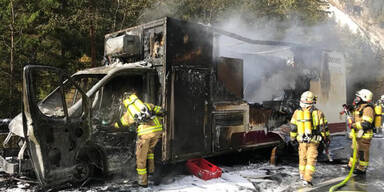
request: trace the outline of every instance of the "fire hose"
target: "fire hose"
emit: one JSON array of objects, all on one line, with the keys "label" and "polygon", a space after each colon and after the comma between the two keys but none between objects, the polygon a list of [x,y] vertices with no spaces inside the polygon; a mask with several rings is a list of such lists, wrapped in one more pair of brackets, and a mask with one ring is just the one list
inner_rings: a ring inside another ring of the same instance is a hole
[{"label": "fire hose", "polygon": [[[335,191],[346,184],[348,182],[352,175],[355,167],[356,162],[357,150],[356,134],[354,129],[351,129],[352,139],[353,151],[353,155],[352,166],[349,172],[349,173],[345,179],[341,182],[333,186],[329,189],[329,192],[333,192]],[[346,114],[347,115],[347,119],[348,127],[351,128],[351,123],[352,125],[351,119],[352,121],[350,114],[347,110],[346,106],[343,106]]]},{"label": "fire hose", "polygon": [[343,186],[348,182],[352,175],[355,167],[357,152],[356,135],[354,130],[351,131],[353,131],[352,136],[352,144],[354,149],[353,152],[353,157],[352,166],[349,172],[349,173],[345,179],[341,182],[333,186],[329,189],[329,192],[333,192]]}]

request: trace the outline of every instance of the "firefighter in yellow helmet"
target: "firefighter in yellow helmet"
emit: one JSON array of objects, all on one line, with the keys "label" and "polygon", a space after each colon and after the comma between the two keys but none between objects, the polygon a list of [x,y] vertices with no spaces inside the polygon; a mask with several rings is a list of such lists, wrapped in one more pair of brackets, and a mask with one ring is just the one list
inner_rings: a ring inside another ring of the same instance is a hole
[{"label": "firefighter in yellow helmet", "polygon": [[384,121],[384,95],[381,95],[380,99],[376,102],[375,107],[375,118],[374,123],[375,121],[376,136],[378,137],[382,137],[383,135]]},{"label": "firefighter in yellow helmet", "polygon": [[[373,125],[375,114],[374,107],[371,103],[373,95],[372,92],[366,89],[360,89],[356,94],[356,96],[353,102],[354,107],[353,116],[354,123],[352,125],[352,129],[350,133],[350,137],[352,137],[352,134],[356,134],[357,148],[357,159],[355,173],[360,174],[365,174],[368,165],[369,159],[369,149],[373,134]],[[350,169],[352,166],[352,160],[353,152],[352,153],[348,165]],[[352,146],[352,151],[353,151],[353,144]]]},{"label": "firefighter in yellow helmet", "polygon": [[[118,128],[128,127],[135,123],[138,124],[137,130],[136,153],[136,162],[138,177],[138,185],[145,187],[149,186],[148,185],[148,174],[152,174],[155,170],[154,151],[155,147],[159,140],[162,135],[162,128],[161,117],[164,113],[161,107],[148,103],[144,103],[139,99],[134,91],[131,91],[134,93],[128,94],[129,96],[125,97],[123,103],[127,110],[120,120],[113,125]],[[148,162],[148,168],[146,167]]]},{"label": "firefighter in yellow helmet", "polygon": [[317,160],[319,143],[323,140],[329,144],[329,132],[327,122],[322,112],[313,105],[316,103],[316,97],[313,93],[309,91],[305,91],[301,96],[300,101],[300,108],[295,111],[290,122],[291,124],[291,131],[290,133],[291,141],[297,141],[299,144],[299,167],[300,177],[303,181],[305,185],[312,185],[312,176],[315,171],[315,167]]}]

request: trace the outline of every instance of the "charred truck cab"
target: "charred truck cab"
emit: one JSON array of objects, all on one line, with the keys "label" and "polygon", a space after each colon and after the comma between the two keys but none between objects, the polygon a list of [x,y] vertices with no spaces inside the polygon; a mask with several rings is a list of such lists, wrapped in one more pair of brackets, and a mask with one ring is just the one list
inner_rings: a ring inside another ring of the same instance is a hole
[{"label": "charred truck cab", "polygon": [[[210,27],[169,18],[164,18],[146,24],[105,35],[104,66],[82,70],[70,76],[58,68],[39,66],[26,66],[23,74],[24,102],[23,113],[14,118],[9,126],[11,138],[19,138],[19,150],[13,157],[14,161],[2,159],[2,170],[12,174],[21,174],[32,168],[35,176],[42,185],[48,187],[70,182],[82,183],[94,175],[111,174],[135,175],[135,142],[136,136],[134,127],[118,129],[112,125],[126,112],[121,100],[125,92],[134,88],[143,101],[162,106],[167,112],[163,119],[164,133],[154,157],[163,163],[169,163],[187,160],[191,158],[212,156],[238,150],[275,146],[281,142],[281,136],[272,132],[272,128],[285,124],[299,101],[285,102],[288,109],[284,110],[282,102],[272,100],[263,104],[251,103],[244,100],[244,59],[223,57],[217,54],[216,39],[219,34]],[[309,89],[309,83],[300,83],[304,85],[294,90],[284,90],[288,98],[297,98],[303,90]],[[6,170],[6,166],[14,168]]]}]

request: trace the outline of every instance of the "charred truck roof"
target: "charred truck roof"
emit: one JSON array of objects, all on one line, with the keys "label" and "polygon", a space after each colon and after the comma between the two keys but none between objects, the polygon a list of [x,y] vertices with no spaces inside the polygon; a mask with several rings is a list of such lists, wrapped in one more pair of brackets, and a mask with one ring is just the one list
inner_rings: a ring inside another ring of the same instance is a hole
[{"label": "charred truck roof", "polygon": [[[224,134],[212,129],[220,119],[221,126],[232,127],[240,126],[247,127],[247,107],[240,105],[243,101],[243,81],[242,77],[243,71],[241,60],[220,58],[216,60],[213,56],[213,31],[202,25],[169,18],[165,18],[150,23],[109,34],[105,36],[105,55],[109,65],[120,65],[127,62],[146,61],[146,65],[150,65],[157,69],[161,86],[159,93],[163,107],[169,112],[164,121],[165,131],[163,138],[162,154],[162,160],[184,160],[191,157],[210,155],[214,152],[219,152],[226,149],[219,137]],[[140,49],[134,49],[127,46],[113,44],[119,41],[129,41],[136,45],[140,45]],[[214,103],[219,105],[224,109],[220,110],[215,109]],[[223,63],[220,68],[216,68],[218,62]],[[220,79],[226,83],[216,81]],[[226,120],[226,116],[233,118]],[[226,78],[228,74],[232,78]],[[227,109],[228,113],[222,112]]]},{"label": "charred truck roof", "polygon": [[[184,161],[190,158],[211,156],[242,149],[273,146],[281,142],[281,137],[272,131],[285,124],[298,104],[298,97],[304,91],[315,87],[318,94],[328,94],[330,90],[343,92],[343,89],[335,89],[329,83],[332,75],[329,71],[328,55],[319,50],[282,42],[252,40],[232,33],[202,25],[169,18],[165,18],[109,34],[105,35],[104,66],[82,70],[69,77],[59,69],[40,66],[27,66],[24,70],[24,97],[24,113],[13,119],[10,125],[10,136],[22,138],[21,149],[12,155],[34,169],[35,175],[43,186],[55,186],[69,181],[82,182],[98,173],[135,175],[134,163],[135,133],[130,129],[117,129],[112,126],[121,116],[125,110],[121,103],[124,92],[133,88],[137,90],[140,98],[144,101],[162,106],[167,112],[163,119],[164,132],[161,143],[155,153],[156,159],[164,163]],[[22,174],[28,167],[0,158],[3,164],[2,169],[9,173]],[[260,54],[260,50],[269,50],[273,46],[285,46],[284,51],[271,55]],[[43,91],[42,82],[45,77],[57,85],[54,89]],[[239,42],[247,45],[238,48]],[[24,168],[16,171],[18,166]],[[327,103],[327,99],[320,102]]]}]

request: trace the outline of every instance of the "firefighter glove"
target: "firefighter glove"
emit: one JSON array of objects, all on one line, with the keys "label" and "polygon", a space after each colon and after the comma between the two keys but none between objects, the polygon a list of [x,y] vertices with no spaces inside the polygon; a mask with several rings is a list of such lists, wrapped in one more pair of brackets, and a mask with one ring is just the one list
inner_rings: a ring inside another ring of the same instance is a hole
[{"label": "firefighter glove", "polygon": [[324,138],[324,142],[328,147],[330,145],[331,141],[329,138],[330,137],[326,137]]},{"label": "firefighter glove", "polygon": [[166,115],[167,112],[163,109],[159,109],[161,110],[157,113],[157,115],[162,117]]},{"label": "firefighter glove", "polygon": [[135,123],[133,124],[128,127],[128,131],[131,132],[136,132],[136,127],[139,126]]}]

